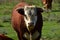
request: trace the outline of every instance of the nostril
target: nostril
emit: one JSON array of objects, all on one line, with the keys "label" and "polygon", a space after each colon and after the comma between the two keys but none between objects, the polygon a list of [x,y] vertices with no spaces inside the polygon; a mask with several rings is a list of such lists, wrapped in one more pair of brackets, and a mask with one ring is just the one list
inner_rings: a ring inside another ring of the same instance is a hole
[{"label": "nostril", "polygon": [[28,23],[29,25],[33,25],[35,23]]},{"label": "nostril", "polygon": [[35,23],[30,23],[33,24]]},{"label": "nostril", "polygon": [[27,23],[30,25],[32,23]]}]

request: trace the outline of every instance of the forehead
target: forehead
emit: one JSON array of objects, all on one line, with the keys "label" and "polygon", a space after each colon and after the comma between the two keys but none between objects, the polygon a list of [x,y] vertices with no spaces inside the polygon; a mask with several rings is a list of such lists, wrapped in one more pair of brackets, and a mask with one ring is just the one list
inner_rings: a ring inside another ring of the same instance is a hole
[{"label": "forehead", "polygon": [[30,6],[25,6],[24,8],[25,14],[29,15],[34,14],[36,14],[36,6],[34,5]]},{"label": "forehead", "polygon": [[25,6],[24,9],[29,9],[33,8],[33,9],[37,7],[34,5],[31,6]]}]

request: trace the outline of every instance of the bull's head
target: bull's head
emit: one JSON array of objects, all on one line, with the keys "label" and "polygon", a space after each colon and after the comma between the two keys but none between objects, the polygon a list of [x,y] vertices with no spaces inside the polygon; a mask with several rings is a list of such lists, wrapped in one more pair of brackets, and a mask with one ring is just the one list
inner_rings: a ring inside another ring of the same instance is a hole
[{"label": "bull's head", "polygon": [[24,14],[25,25],[26,23],[27,28],[29,31],[33,29],[34,28],[37,21],[37,15],[38,17],[37,13],[44,11],[40,8],[35,7],[37,6],[31,5],[33,6],[26,6],[23,8],[18,9],[18,12],[22,14],[23,16]]}]

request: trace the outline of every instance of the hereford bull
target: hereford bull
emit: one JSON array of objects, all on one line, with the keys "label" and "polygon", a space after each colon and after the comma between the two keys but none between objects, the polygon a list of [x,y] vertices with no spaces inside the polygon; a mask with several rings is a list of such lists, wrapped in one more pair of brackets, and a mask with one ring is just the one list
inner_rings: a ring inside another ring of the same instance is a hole
[{"label": "hereford bull", "polygon": [[50,11],[52,8],[52,1],[54,0],[42,0],[43,6],[44,4],[44,9],[46,9],[46,11]]},{"label": "hereford bull", "polygon": [[18,4],[17,4],[13,10],[12,15],[12,25],[15,30],[17,33],[19,40],[40,40],[42,28],[43,24],[42,15],[41,13],[44,11],[42,9],[35,6],[36,5],[32,5],[22,2]]},{"label": "hereford bull", "polygon": [[8,38],[10,37],[3,35],[5,34],[0,34],[0,40],[13,40],[12,38]]}]

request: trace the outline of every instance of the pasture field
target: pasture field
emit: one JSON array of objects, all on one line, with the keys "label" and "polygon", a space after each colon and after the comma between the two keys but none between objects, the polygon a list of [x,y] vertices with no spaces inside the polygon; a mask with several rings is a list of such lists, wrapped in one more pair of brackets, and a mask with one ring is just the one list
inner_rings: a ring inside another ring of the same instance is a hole
[{"label": "pasture field", "polygon": [[[47,13],[45,12],[42,13],[43,19],[44,19],[43,24],[42,35],[41,39],[44,40],[60,40],[60,8],[58,7],[60,7],[58,3],[53,3],[52,12]],[[17,4],[17,2],[7,3],[9,2],[0,4],[0,33],[8,33],[6,35],[14,39],[14,40],[18,40],[17,35],[13,28],[12,29],[11,20],[11,15],[13,7]],[[41,1],[40,4],[37,4],[37,2],[35,0],[36,4],[34,4],[42,7],[43,6]],[[39,1],[38,0],[38,2],[39,2]]]}]

